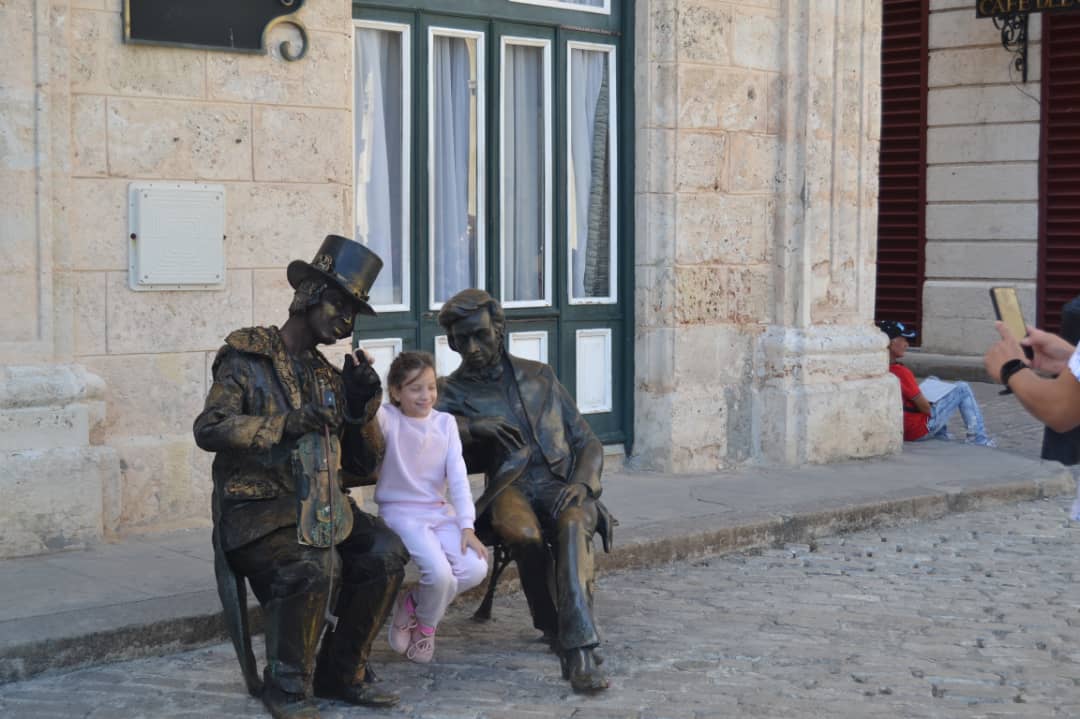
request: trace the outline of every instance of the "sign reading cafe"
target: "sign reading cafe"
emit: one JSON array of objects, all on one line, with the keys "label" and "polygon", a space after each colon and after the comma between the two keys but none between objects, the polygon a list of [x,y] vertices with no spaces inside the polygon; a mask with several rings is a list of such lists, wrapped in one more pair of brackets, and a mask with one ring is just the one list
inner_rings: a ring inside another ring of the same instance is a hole
[{"label": "sign reading cafe", "polygon": [[1071,9],[1080,10],[1080,0],[976,0],[976,17],[990,17],[1006,15],[1014,13],[1028,13]]}]

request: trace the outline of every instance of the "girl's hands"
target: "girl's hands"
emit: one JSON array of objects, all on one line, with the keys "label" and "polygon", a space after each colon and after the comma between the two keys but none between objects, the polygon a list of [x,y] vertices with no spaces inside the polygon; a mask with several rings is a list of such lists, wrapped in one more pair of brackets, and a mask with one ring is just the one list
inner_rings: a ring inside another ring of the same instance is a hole
[{"label": "girl's hands", "polygon": [[486,561],[488,556],[487,550],[485,546],[478,538],[472,528],[467,528],[462,530],[461,551],[463,555],[468,548],[472,548],[478,556]]}]

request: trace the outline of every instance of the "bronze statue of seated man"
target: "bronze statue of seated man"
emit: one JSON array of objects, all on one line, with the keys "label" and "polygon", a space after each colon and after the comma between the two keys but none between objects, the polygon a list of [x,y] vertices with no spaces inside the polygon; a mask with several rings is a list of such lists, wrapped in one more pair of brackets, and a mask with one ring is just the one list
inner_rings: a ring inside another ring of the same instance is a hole
[{"label": "bronze statue of seated man", "polygon": [[[488,529],[513,552],[535,628],[541,630],[560,656],[564,674],[576,692],[595,692],[609,687],[596,650],[601,642],[592,615],[594,572],[592,535],[599,531],[607,544],[612,521],[600,501],[603,448],[549,365],[513,356],[504,350],[505,317],[500,304],[483,290],[467,289],[445,302],[437,319],[447,333],[450,347],[462,356],[460,368],[440,381],[437,408],[456,415],[469,472],[485,472],[487,487],[477,503],[478,530]],[[547,579],[553,568],[555,597]]]}]

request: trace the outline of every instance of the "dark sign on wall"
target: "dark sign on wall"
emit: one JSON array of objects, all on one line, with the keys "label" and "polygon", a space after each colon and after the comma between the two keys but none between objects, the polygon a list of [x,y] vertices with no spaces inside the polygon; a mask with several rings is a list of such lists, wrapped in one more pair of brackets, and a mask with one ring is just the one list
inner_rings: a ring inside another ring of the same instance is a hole
[{"label": "dark sign on wall", "polygon": [[[305,0],[125,0],[124,25],[124,42],[218,49],[240,52],[265,53],[264,34],[268,27],[300,9]],[[286,59],[297,59],[304,53],[291,53],[283,43],[282,52]],[[304,40],[303,49],[307,45],[306,34],[297,22],[289,20],[301,30]]]},{"label": "dark sign on wall", "polygon": [[1080,0],[976,0],[976,17],[990,17],[1006,15],[1013,13],[1033,13],[1058,10],[1080,10]]}]

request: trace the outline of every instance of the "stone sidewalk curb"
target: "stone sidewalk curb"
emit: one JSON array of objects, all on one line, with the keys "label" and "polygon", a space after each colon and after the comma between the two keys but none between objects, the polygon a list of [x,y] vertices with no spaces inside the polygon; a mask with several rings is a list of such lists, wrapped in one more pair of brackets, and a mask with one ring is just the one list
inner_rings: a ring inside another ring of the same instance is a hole
[{"label": "stone sidewalk curb", "polygon": [[[940,492],[775,516],[741,517],[735,522],[708,515],[636,527],[631,535],[618,537],[611,554],[597,553],[598,572],[641,568],[713,554],[808,543],[820,537],[940,518],[948,515],[1073,493],[1076,484],[1070,472],[1064,468],[1053,477],[950,492]],[[130,623],[114,630],[80,632],[77,611],[27,619],[23,624],[26,638],[58,633],[54,625],[44,632],[45,625],[71,620],[65,636],[52,639],[15,641],[0,651],[0,684],[23,680],[43,673],[184,651],[227,640],[215,591],[199,591],[172,597],[133,602],[112,608]],[[510,567],[501,583],[499,594],[516,590],[515,571]],[[251,613],[253,632],[261,630],[261,617],[256,605]],[[483,586],[466,594],[464,601],[476,603],[482,595]]]}]

